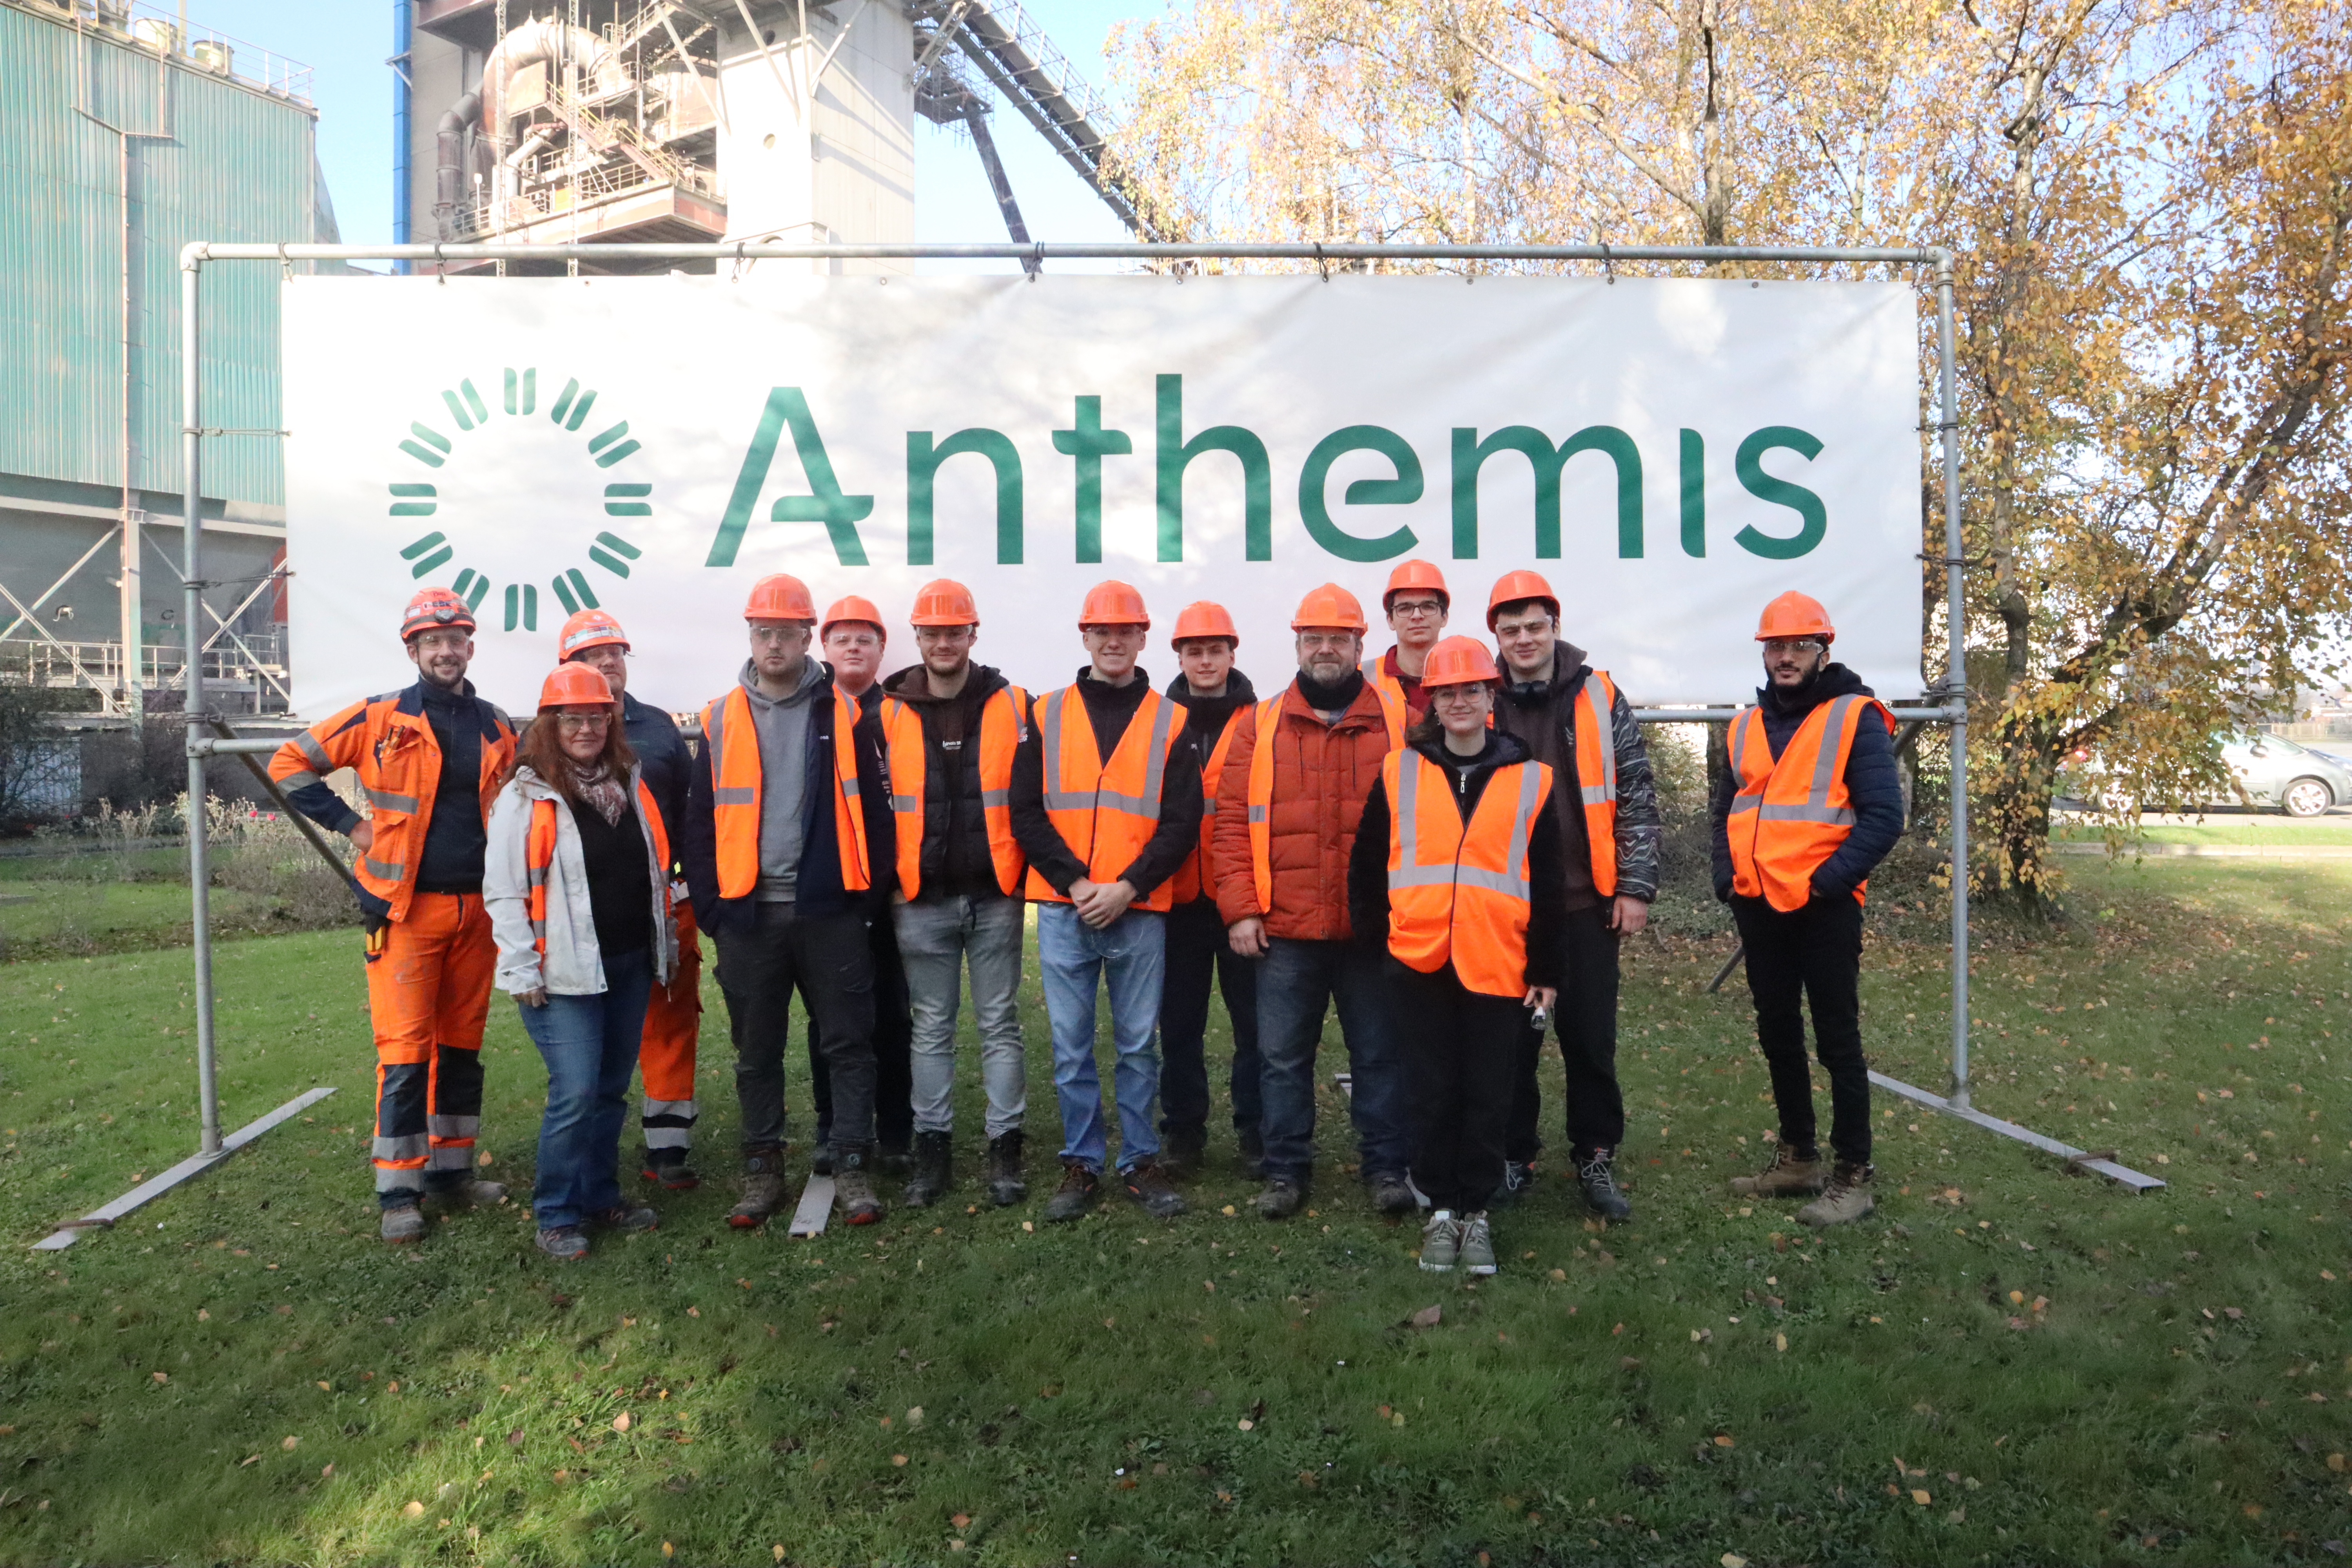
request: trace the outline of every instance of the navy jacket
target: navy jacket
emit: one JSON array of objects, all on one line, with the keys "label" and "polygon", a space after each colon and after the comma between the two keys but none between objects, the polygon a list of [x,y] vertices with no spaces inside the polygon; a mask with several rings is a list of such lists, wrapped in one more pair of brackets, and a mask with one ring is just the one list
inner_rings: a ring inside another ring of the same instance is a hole
[{"label": "navy jacket", "polygon": [[[1843,777],[1857,820],[1846,838],[1811,876],[1815,899],[1850,894],[1893,848],[1904,831],[1904,805],[1892,738],[1875,720],[1859,724]],[[1769,684],[1756,692],[1770,752],[1775,760],[1813,709],[1837,697],[1853,694],[1875,696],[1853,671],[1839,663],[1829,663],[1806,689],[1785,697]],[[1717,787],[1711,804],[1713,881],[1717,899],[1729,901],[1734,878],[1727,825],[1738,780],[1727,776]]]},{"label": "navy jacket", "polygon": [[625,737],[638,759],[643,782],[651,795],[671,837],[673,859],[680,856],[679,835],[686,816],[693,757],[677,725],[668,713],[625,693],[623,710]]}]

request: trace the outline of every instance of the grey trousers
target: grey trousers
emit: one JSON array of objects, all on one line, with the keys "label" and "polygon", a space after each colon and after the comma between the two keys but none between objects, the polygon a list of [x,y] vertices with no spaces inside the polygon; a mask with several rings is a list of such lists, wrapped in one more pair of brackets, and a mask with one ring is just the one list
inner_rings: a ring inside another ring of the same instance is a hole
[{"label": "grey trousers", "polygon": [[911,1097],[916,1132],[952,1131],[956,1032],[965,969],[969,970],[972,1005],[979,1030],[982,1079],[987,1100],[986,1133],[992,1139],[1022,1127],[1025,1110],[1025,1062],[1016,1004],[1021,970],[1025,904],[1020,897],[950,895],[900,903],[892,910],[912,1017]]}]

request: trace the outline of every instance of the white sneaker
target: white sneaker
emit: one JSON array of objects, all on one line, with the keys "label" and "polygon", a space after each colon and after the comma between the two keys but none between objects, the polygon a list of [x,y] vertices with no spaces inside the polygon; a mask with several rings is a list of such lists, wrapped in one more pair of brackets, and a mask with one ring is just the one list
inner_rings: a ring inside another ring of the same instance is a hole
[{"label": "white sneaker", "polygon": [[1447,1272],[1454,1268],[1458,1256],[1460,1230],[1452,1210],[1439,1209],[1433,1212],[1423,1229],[1419,1259],[1419,1267],[1426,1271]]}]

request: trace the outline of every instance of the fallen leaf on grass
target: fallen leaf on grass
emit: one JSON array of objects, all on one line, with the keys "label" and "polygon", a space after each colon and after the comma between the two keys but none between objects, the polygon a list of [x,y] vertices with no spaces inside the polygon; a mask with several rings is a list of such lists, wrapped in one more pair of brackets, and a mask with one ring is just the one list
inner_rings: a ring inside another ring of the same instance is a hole
[{"label": "fallen leaf on grass", "polygon": [[1722,1568],[1747,1568],[1747,1560],[1739,1555],[1727,1552],[1718,1559]]},{"label": "fallen leaf on grass", "polygon": [[904,1454],[893,1454],[892,1462],[895,1467],[905,1467],[908,1462],[908,1457]]},{"label": "fallen leaf on grass", "polygon": [[331,1479],[335,1470],[335,1467],[331,1462],[321,1468],[320,1475],[322,1479]]},{"label": "fallen leaf on grass", "polygon": [[289,1435],[281,1441],[281,1450],[291,1451],[298,1447],[300,1440],[299,1436]]},{"label": "fallen leaf on grass", "polygon": [[971,1517],[968,1513],[959,1512],[951,1516],[950,1522],[953,1527],[959,1530],[966,1529],[971,1522]]},{"label": "fallen leaf on grass", "polygon": [[246,1468],[258,1462],[261,1457],[257,1452],[240,1461],[240,1468]]},{"label": "fallen leaf on grass", "polygon": [[613,1418],[610,1428],[617,1433],[626,1433],[632,1425],[632,1418],[629,1413],[624,1412]]},{"label": "fallen leaf on grass", "polygon": [[1715,1435],[1712,1440],[1715,1446],[1727,1448],[1735,1447],[1735,1439],[1728,1434],[1718,1433]]},{"label": "fallen leaf on grass", "polygon": [[421,1517],[425,1511],[425,1505],[419,1500],[412,1500],[404,1505],[401,1511],[406,1517],[412,1519]]},{"label": "fallen leaf on grass", "polygon": [[516,1428],[509,1431],[506,1438],[507,1443],[511,1447],[520,1447],[524,1439],[524,1431],[520,1428]]},{"label": "fallen leaf on grass", "polygon": [[1412,1313],[1407,1321],[1408,1324],[1414,1329],[1428,1329],[1438,1325],[1442,1321],[1442,1304],[1433,1304]]},{"label": "fallen leaf on grass", "polygon": [[197,1321],[209,1321],[211,1316],[207,1309],[199,1309],[196,1314]]},{"label": "fallen leaf on grass", "polygon": [[1911,1500],[1918,1506],[1927,1506],[1932,1500],[1930,1493],[1923,1489],[1913,1489],[1910,1493]]}]

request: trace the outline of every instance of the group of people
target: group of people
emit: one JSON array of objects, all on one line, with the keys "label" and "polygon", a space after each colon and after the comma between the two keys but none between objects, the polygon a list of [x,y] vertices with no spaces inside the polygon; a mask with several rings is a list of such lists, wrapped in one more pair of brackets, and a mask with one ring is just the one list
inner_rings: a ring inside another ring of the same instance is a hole
[{"label": "group of people", "polygon": [[[385,1241],[420,1238],[425,1202],[496,1203],[505,1189],[476,1173],[483,1030],[492,987],[510,994],[550,1074],[532,1201],[541,1249],[576,1258],[595,1229],[651,1229],[658,1214],[623,1192],[619,1158],[632,1076],[642,1071],[643,1179],[671,1191],[692,1188],[701,938],[712,941],[733,1049],[744,1168],[730,1226],[758,1227],[787,1202],[785,1088],[793,997],[805,1017],[816,1154],[847,1224],[878,1220],[886,1173],[914,1208],[953,1190],[956,1025],[969,986],[986,1107],[983,1191],[999,1206],[1025,1201],[1026,1057],[1016,1002],[1032,908],[1063,1140],[1045,1221],[1080,1218],[1112,1181],[1150,1215],[1173,1215],[1207,1156],[1213,1098],[1203,1047],[1213,990],[1222,994],[1234,1039],[1228,1098],[1238,1157],[1270,1221],[1298,1214],[1314,1184],[1317,1053],[1328,1011],[1338,1011],[1360,1181],[1382,1214],[1428,1209],[1420,1267],[1494,1272],[1489,1212],[1527,1193],[1542,1147],[1538,1071],[1548,1028],[1562,1052],[1570,1169],[1591,1213],[1622,1222],[1633,1209],[1615,1166],[1626,1121],[1615,1068],[1620,943],[1643,928],[1660,876],[1660,815],[1643,732],[1616,683],[1560,634],[1559,597],[1535,572],[1506,572],[1486,595],[1487,642],[1447,634],[1452,595],[1438,567],[1412,560],[1390,575],[1381,605],[1395,646],[1368,659],[1361,605],[1333,583],[1307,593],[1292,619],[1296,675],[1265,698],[1235,665],[1240,636],[1224,607],[1189,604],[1170,632],[1179,672],[1158,690],[1140,667],[1153,623],[1138,589],[1111,580],[1089,591],[1077,617],[1087,661],[1068,686],[1032,694],[973,658],[982,622],[971,593],[950,579],[924,585],[909,615],[919,660],[880,679],[889,629],[871,601],[850,595],[818,616],[807,585],[785,574],[761,579],[743,607],[749,654],[732,688],[703,707],[695,747],[667,713],[629,694],[628,637],[601,608],[571,616],[526,729],[473,692],[471,610],[447,588],[417,593],[400,628],[417,681],[337,713],[286,743],[269,770],[299,810],[355,843],[378,1072],[373,1161]],[[1835,633],[1820,604],[1790,592],[1767,605],[1758,630],[1767,682],[1729,729],[1729,770],[1713,793],[1715,889],[1735,910],[1781,1125],[1771,1163],[1737,1191],[1807,1198],[1808,1224],[1846,1223],[1872,1210],[1868,1087],[1856,1002],[1864,879],[1903,828],[1889,712],[1829,651]],[[1831,1158],[1818,1148],[1802,1006],[1832,1097]],[[1113,1109],[1097,1070],[1097,1012],[1108,998]],[[355,773],[364,818],[326,784],[337,769]]]}]

